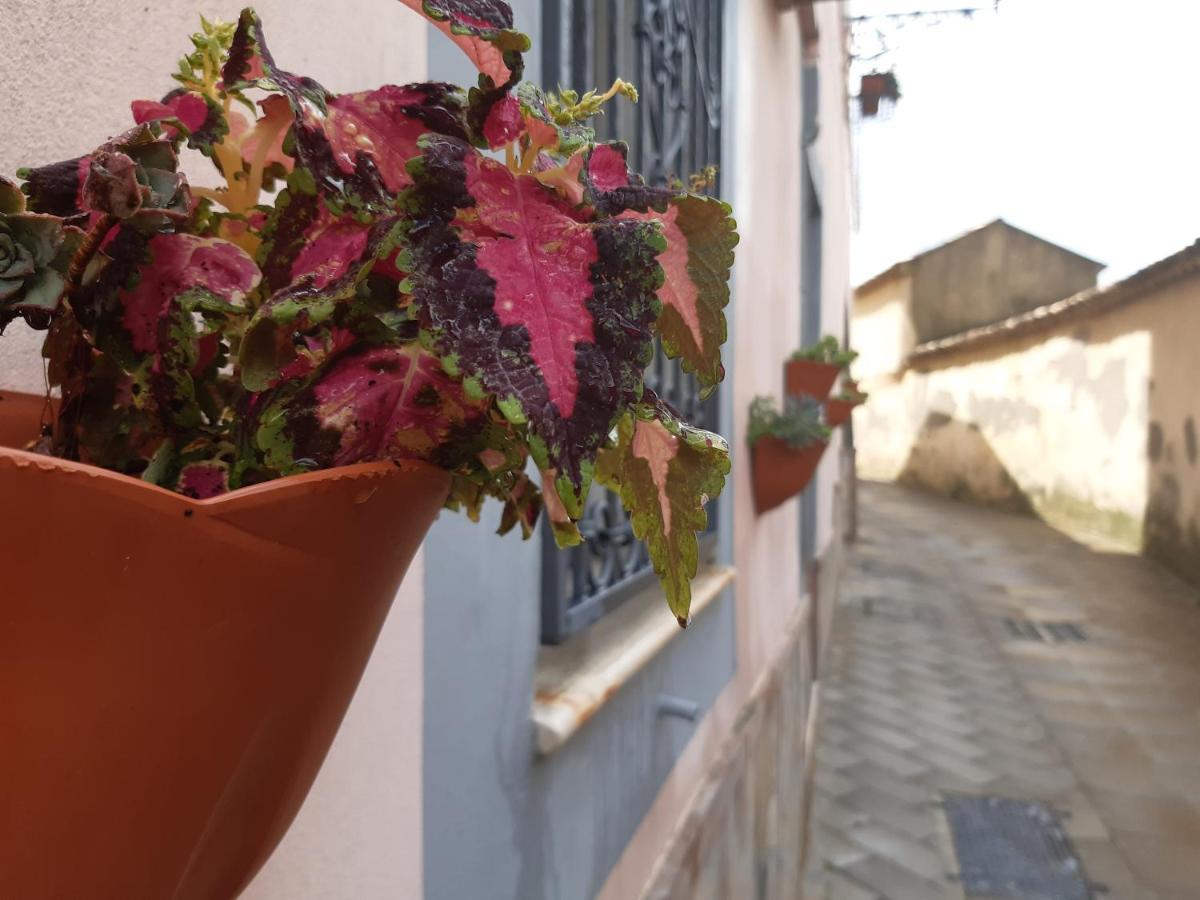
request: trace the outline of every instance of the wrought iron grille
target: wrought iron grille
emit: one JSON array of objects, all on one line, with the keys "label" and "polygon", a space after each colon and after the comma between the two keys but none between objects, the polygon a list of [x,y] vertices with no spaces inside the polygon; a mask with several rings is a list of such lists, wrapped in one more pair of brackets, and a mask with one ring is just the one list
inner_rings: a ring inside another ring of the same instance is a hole
[{"label": "wrought iron grille", "polygon": [[[634,82],[640,93],[639,103],[615,102],[594,123],[600,139],[619,137],[629,144],[631,165],[653,184],[665,184],[720,163],[723,0],[543,0],[544,82],[578,89],[607,88],[618,75]],[[618,498],[599,487],[590,494],[580,526],[585,544],[564,552],[556,550],[550,529],[543,526],[542,641],[557,644],[605,614],[654,577],[644,546],[636,540]],[[717,393],[702,401],[694,379],[659,352],[646,379],[655,391],[700,427],[719,431]],[[709,505],[709,527],[702,539],[702,555],[711,556],[715,547],[716,503]]]}]

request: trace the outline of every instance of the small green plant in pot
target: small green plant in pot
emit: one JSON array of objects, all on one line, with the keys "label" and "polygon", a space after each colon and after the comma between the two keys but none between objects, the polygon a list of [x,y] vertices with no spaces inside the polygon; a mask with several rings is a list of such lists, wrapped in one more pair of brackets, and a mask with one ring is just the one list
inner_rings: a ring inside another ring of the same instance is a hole
[{"label": "small green plant in pot", "polygon": [[858,390],[856,384],[852,383],[843,388],[838,394],[829,398],[825,403],[825,420],[827,425],[832,428],[841,426],[848,421],[854,408],[866,402],[868,395]]},{"label": "small green plant in pot", "polygon": [[747,439],[752,455],[754,497],[757,511],[761,514],[779,505],[805,488],[814,474],[828,441],[830,431],[824,421],[821,403],[810,396],[786,396],[781,410],[769,397],[758,397],[751,403]]},{"label": "small green plant in pot", "polygon": [[785,365],[785,392],[790,395],[807,395],[823,401],[828,396],[839,375],[846,370],[857,356],[855,352],[841,347],[836,337],[828,335],[811,346],[795,351]]},{"label": "small green plant in pot", "polygon": [[[719,494],[730,465],[723,439],[692,427],[645,384],[656,342],[709,392],[723,377],[724,310],[737,235],[728,205],[677,186],[651,186],[629,168],[624,144],[597,141],[587,121],[609,103],[637,97],[622,80],[603,93],[545,92],[521,79],[529,41],[500,0],[403,0],[459,44],[481,71],[476,85],[407,84],[336,94],[274,59],[258,14],[246,8],[236,24],[203,22],[164,97],[132,103],[133,128],[70,160],[31,166],[0,182],[0,326],[42,330],[48,402],[1,400],[0,437],[0,540],[9,552],[0,604],[1,707],[11,739],[0,742],[1,791],[24,811],[19,829],[0,828],[0,895],[33,897],[53,872],[57,894],[82,897],[100,883],[114,896],[234,896],[267,857],[299,806],[345,711],[408,561],[442,503],[476,518],[489,497],[503,505],[501,529],[531,533],[542,510],[563,546],[582,540],[576,524],[593,483],[617,492],[662,581],[670,614],[686,625],[707,500]],[[197,187],[179,167],[185,146],[207,157],[223,186]]]},{"label": "small green plant in pot", "polygon": [[803,360],[819,362],[834,366],[840,370],[847,369],[859,355],[856,351],[842,348],[837,338],[831,335],[826,335],[818,342],[808,347],[795,351],[790,358],[794,360]]}]

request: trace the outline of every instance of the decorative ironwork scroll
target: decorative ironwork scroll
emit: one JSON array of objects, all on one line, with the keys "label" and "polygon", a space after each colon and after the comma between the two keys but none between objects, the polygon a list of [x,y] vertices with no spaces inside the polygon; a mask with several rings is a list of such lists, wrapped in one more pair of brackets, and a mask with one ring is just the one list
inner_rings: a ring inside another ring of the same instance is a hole
[{"label": "decorative ironwork scroll", "polygon": [[[629,144],[631,165],[655,185],[681,181],[711,165],[719,167],[721,142],[721,82],[724,0],[543,0],[544,81],[584,90],[593,87],[607,88],[618,75],[635,82],[641,96],[637,105],[617,101],[593,122],[601,139],[619,136]],[[596,620],[654,578],[650,562],[616,496],[596,487],[579,524],[586,543],[563,553],[555,549],[549,529],[543,527],[542,641],[556,644]],[[657,353],[647,383],[698,427],[718,430],[716,393],[702,401],[694,379],[682,372],[677,362]],[[715,504],[709,505],[709,531],[701,552],[712,552],[717,525]]]}]

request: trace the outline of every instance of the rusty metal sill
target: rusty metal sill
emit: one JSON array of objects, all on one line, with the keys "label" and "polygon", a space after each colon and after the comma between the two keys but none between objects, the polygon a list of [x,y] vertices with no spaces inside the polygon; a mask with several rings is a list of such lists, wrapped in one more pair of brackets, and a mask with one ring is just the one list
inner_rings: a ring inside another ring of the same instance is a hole
[{"label": "rusty metal sill", "polygon": [[[533,718],[537,753],[547,756],[563,745],[626,683],[682,631],[666,608],[660,588],[656,584],[626,601],[616,610],[565,643],[540,647],[534,682]],[[692,617],[700,615],[734,579],[735,571],[732,567],[707,567],[693,581]]]}]

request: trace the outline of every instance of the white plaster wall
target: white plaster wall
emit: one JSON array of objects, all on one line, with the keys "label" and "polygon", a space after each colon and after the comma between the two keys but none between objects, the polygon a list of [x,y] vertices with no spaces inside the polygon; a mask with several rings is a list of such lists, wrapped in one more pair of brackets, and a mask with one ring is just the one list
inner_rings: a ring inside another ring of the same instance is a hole
[{"label": "white plaster wall", "polygon": [[[922,476],[920,481],[948,491],[965,478],[979,501],[1001,499],[985,495],[1004,487],[989,469],[1001,465],[1035,505],[1063,495],[1098,508],[1140,519],[1146,506],[1146,443],[1152,344],[1150,331],[1135,326],[1080,339],[1071,328],[1057,329],[1037,338],[973,354],[965,353],[928,372],[906,371],[898,381],[884,378],[862,382],[871,399],[854,414],[859,470],[864,477],[892,480],[904,473],[920,434],[932,414],[952,421],[932,432],[944,431],[951,441],[938,443],[933,460],[927,455],[920,465],[941,469]],[[989,462],[978,437],[991,447],[995,459]],[[961,426],[977,426],[977,434]]]},{"label": "white plaster wall", "polygon": [[[256,900],[387,900],[421,896],[421,809],[422,577],[419,557],[409,574],[343,728],[309,798],[283,844],[245,895]],[[189,46],[188,35],[198,29],[198,14],[232,21],[242,5],[228,0],[164,0],[118,3],[113,0],[5,0],[0,18],[0,84],[4,85],[3,127],[0,131],[0,171],[11,177],[17,167],[78,156],[130,125],[129,101],[158,98],[174,85],[168,76]],[[394,0],[351,0],[338,4],[313,0],[257,0],[273,53],[281,66],[310,75],[332,90],[343,91],[422,79],[425,73],[426,30],[420,19]],[[40,337],[15,322],[0,340],[0,388],[41,390]]]},{"label": "white plaster wall", "polygon": [[280,846],[242,896],[242,900],[392,900],[422,897],[422,752],[421,725],[423,718],[423,554],[419,554],[410,568],[376,646],[364,678],[312,790]]},{"label": "white plaster wall", "polygon": [[851,328],[852,346],[860,355],[853,365],[852,372],[857,379],[872,379],[901,372],[915,344],[914,333],[909,306],[911,278],[906,276],[888,280],[871,290],[858,292],[853,301]]},{"label": "white plaster wall", "polygon": [[[849,38],[845,19],[846,11],[841,3],[817,3],[813,9],[818,32],[819,99],[818,104],[818,135],[811,152],[816,154],[822,178],[822,228],[821,311],[822,331],[846,339],[848,309],[852,296],[849,259],[851,234],[853,227],[854,188],[846,77],[847,72],[842,62]],[[836,496],[842,469],[840,464],[842,432],[839,428],[819,467],[815,482],[817,497],[817,530],[815,548],[819,558],[834,537]]]},{"label": "white plaster wall", "polygon": [[[190,46],[188,36],[199,28],[199,15],[231,21],[245,4],[230,0],[127,0],[58,0],[5,0],[0,6],[0,73],[4,102],[0,144],[0,172],[11,178],[20,166],[47,163],[77,156],[132,125],[128,104],[135,99],[157,99],[176,85],[169,76]],[[425,71],[424,27],[417,16],[394,0],[347,0],[338,4],[313,0],[260,0],[253,4],[263,19],[272,52],[282,67],[310,75],[334,92],[423,79]],[[43,383],[38,353],[41,336],[15,322],[0,340],[0,387],[39,391]]]}]

